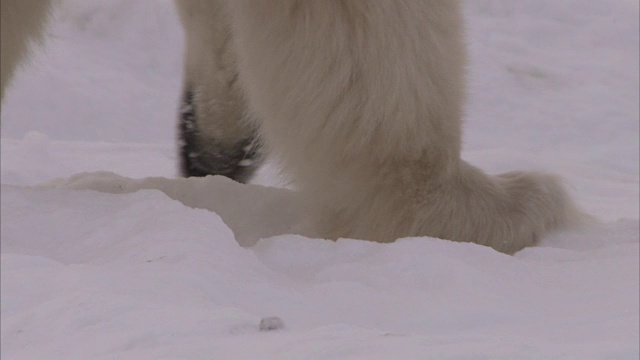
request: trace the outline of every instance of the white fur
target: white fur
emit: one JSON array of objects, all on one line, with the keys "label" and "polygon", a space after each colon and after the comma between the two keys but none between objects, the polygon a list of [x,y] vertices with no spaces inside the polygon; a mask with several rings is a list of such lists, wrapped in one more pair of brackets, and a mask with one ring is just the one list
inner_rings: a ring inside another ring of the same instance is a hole
[{"label": "white fur", "polygon": [[0,0],[0,99],[4,98],[4,91],[18,63],[23,60],[28,51],[29,40],[38,39],[41,37],[50,5],[52,1],[46,0]]},{"label": "white fur", "polygon": [[408,236],[424,235],[483,244],[504,252],[512,252],[533,244],[548,231],[562,227],[577,218],[578,214],[558,180],[549,175],[518,173],[489,177],[460,159],[461,120],[464,100],[465,50],[461,4],[454,0],[405,0],[383,1],[355,0],[280,0],[276,2],[234,0],[228,2],[238,49],[240,74],[252,108],[262,121],[262,135],[275,153],[281,158],[317,217],[320,235],[331,238],[348,237],[385,242]]},{"label": "white fur", "polygon": [[[386,242],[402,237],[424,235],[488,245],[499,251],[510,253],[531,245],[547,232],[572,225],[580,216],[557,179],[549,175],[534,173],[510,173],[492,177],[460,160],[461,128],[465,91],[465,50],[461,4],[456,0],[230,0],[226,2],[201,0],[177,0],[187,35],[186,82],[197,79],[205,101],[218,102],[230,101],[232,111],[241,111],[238,106],[243,93],[269,147],[281,160],[307,202],[319,236],[330,238],[347,237]],[[242,125],[229,124],[221,127],[212,125],[212,136],[232,139],[245,131]],[[240,86],[225,87],[238,72]],[[22,0],[2,0],[3,12],[7,3],[15,4]],[[3,14],[2,38],[4,43],[5,31]],[[3,66],[3,87],[7,75]]]},{"label": "white fur", "polygon": [[229,20],[224,8],[223,2],[219,0],[177,0],[175,1],[185,32],[185,39],[186,49],[184,63],[185,67],[184,88],[191,87],[199,111],[196,120],[204,138],[215,140],[219,146],[232,145],[240,139],[249,137],[253,129],[245,123],[238,120],[244,118],[246,107],[238,81],[238,75],[235,54],[233,47]]}]

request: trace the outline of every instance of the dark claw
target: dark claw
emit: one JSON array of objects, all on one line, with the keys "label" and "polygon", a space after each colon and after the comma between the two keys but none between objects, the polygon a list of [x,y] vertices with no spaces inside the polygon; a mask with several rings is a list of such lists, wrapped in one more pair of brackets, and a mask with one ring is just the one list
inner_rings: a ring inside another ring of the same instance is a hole
[{"label": "dark claw", "polygon": [[209,175],[223,175],[241,183],[248,182],[262,163],[261,145],[256,133],[252,132],[252,136],[243,139],[230,146],[224,145],[212,138],[205,138],[199,130],[197,120],[197,109],[195,105],[193,92],[189,89],[184,94],[180,111],[179,129],[180,135],[180,161],[181,175],[185,177],[201,177]]}]

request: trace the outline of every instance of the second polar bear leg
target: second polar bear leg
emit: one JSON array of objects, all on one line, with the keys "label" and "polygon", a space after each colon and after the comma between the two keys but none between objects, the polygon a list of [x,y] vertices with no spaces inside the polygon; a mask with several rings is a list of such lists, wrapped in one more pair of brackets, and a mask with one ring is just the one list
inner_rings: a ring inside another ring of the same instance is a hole
[{"label": "second polar bear leg", "polygon": [[24,59],[28,53],[30,40],[40,40],[47,18],[47,16],[52,3],[48,0],[0,0],[0,102],[4,97],[5,88],[9,83],[16,68]]},{"label": "second polar bear leg", "polygon": [[238,75],[229,22],[221,1],[215,0],[175,0],[184,29],[186,49],[184,62],[185,66],[182,101],[179,113],[180,168],[183,176],[223,175],[240,182],[247,182],[261,163],[262,159],[261,147],[254,124],[248,118],[244,98],[238,83]]},{"label": "second polar bear leg", "polygon": [[249,0],[231,0],[226,3],[231,15],[241,80],[253,110],[261,120],[261,134],[269,148],[279,157],[309,205],[320,236],[331,238],[347,237],[386,242],[402,237],[423,235],[487,245],[508,254],[530,245],[550,231],[571,225],[580,216],[557,178],[549,175],[534,173],[511,173],[490,177],[460,159],[461,131],[465,86],[465,50],[461,3],[454,0],[405,0],[383,1],[357,0],[280,0],[276,2]]}]

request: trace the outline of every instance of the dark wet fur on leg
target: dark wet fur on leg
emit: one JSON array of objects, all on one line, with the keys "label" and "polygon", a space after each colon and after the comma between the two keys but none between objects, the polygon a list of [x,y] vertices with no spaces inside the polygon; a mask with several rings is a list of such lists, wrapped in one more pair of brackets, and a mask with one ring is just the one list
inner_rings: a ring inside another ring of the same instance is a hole
[{"label": "dark wet fur on leg", "polygon": [[254,131],[250,137],[242,139],[231,146],[224,145],[211,138],[205,138],[199,130],[197,121],[197,109],[195,105],[193,92],[189,88],[185,93],[181,104],[179,125],[180,139],[180,165],[181,175],[185,177],[201,177],[209,175],[223,175],[241,183],[248,182],[262,163],[261,147],[260,142]]}]

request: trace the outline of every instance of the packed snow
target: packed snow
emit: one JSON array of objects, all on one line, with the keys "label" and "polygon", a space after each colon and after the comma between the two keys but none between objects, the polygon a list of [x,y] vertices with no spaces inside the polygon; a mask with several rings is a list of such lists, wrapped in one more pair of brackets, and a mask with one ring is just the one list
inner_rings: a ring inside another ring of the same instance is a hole
[{"label": "packed snow", "polygon": [[18,74],[2,105],[1,180],[1,357],[5,359],[636,359],[640,356],[639,141],[639,17],[637,0],[472,0],[466,6],[470,58],[464,158],[492,173],[518,169],[544,169],[563,175],[579,205],[599,221],[582,230],[552,234],[537,245],[509,257],[482,246],[423,237],[382,244],[346,239],[335,242],[305,236],[306,225],[289,185],[272,163],[262,171],[252,185],[241,185],[224,178],[178,179],[174,138],[181,80],[183,40],[180,26],[170,0],[65,0],[54,15],[47,42]]}]

